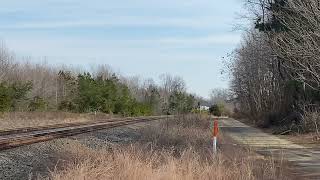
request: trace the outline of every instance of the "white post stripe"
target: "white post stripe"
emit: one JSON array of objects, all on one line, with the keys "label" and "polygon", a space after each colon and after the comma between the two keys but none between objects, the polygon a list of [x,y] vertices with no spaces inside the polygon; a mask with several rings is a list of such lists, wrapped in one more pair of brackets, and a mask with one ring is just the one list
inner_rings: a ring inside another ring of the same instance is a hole
[{"label": "white post stripe", "polygon": [[217,137],[214,137],[213,140],[213,152],[216,153],[217,153]]}]

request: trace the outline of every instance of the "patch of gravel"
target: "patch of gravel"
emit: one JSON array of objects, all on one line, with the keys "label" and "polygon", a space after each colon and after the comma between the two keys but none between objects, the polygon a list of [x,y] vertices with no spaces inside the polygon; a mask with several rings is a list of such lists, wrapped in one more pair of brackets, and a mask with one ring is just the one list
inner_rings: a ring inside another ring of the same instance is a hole
[{"label": "patch of gravel", "polygon": [[12,150],[8,150],[0,152],[0,180],[20,180],[35,179],[38,177],[46,177],[50,171],[50,170],[54,170],[63,158],[60,157],[59,152],[63,147],[71,141],[77,140],[82,144],[87,146],[91,148],[104,148],[110,146],[110,144],[122,144],[131,143],[139,139],[140,135],[138,130],[142,127],[158,124],[155,122],[147,123],[121,127],[112,129],[103,130],[86,134],[83,134],[76,136],[63,139],[59,139],[30,145],[17,148]]}]

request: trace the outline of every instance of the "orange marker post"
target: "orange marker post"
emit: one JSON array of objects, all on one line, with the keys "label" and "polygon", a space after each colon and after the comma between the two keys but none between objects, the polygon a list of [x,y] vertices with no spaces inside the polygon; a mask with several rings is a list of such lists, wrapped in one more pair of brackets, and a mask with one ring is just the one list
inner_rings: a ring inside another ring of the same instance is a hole
[{"label": "orange marker post", "polygon": [[218,120],[216,120],[214,121],[213,132],[213,152],[216,153],[217,151],[217,138],[219,130],[218,125]]}]

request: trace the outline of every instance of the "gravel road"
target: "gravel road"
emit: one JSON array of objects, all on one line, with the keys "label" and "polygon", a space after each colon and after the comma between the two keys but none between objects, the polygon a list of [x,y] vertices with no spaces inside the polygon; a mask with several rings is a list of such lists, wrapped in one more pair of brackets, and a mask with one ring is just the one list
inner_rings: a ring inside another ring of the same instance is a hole
[{"label": "gravel road", "polygon": [[238,145],[252,148],[254,150],[259,154],[275,158],[280,160],[282,159],[292,163],[291,170],[295,173],[292,173],[296,176],[301,177],[301,179],[320,179],[320,147],[309,148],[294,143],[285,139],[282,139],[273,135],[265,133],[262,130],[252,127],[233,119],[221,119],[220,122],[220,128],[224,134],[224,135],[228,136],[235,141],[236,145]]}]

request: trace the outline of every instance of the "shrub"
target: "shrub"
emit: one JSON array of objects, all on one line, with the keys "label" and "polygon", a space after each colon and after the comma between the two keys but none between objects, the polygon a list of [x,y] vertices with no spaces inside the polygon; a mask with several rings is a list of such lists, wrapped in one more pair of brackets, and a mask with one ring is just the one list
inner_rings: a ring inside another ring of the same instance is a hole
[{"label": "shrub", "polygon": [[225,108],[223,104],[219,103],[219,104],[212,105],[209,110],[211,114],[215,115],[216,116],[222,116],[224,112]]},{"label": "shrub", "polygon": [[169,103],[168,112],[169,114],[182,113],[187,113],[192,111],[194,107],[195,101],[195,97],[186,93],[182,92],[175,92],[171,94],[169,98]]},{"label": "shrub", "polygon": [[32,86],[32,83],[28,82],[26,83],[17,83],[11,84],[1,83],[0,86],[0,112],[10,111],[11,110],[15,110],[16,107],[18,103],[26,98],[27,93],[31,90]]},{"label": "shrub", "polygon": [[0,112],[2,112],[10,110],[12,98],[10,90],[5,84],[0,84]]},{"label": "shrub", "polygon": [[319,133],[320,123],[320,112],[318,111],[308,111],[304,113],[304,128],[306,132],[316,132],[318,137],[320,137],[320,131]]},{"label": "shrub", "polygon": [[69,101],[65,100],[61,102],[58,107],[58,110],[65,111],[69,111],[71,112],[76,111],[76,105],[71,101]]},{"label": "shrub", "polygon": [[34,97],[32,101],[29,103],[28,107],[29,111],[45,111],[47,107],[47,104],[44,99],[38,96],[37,96],[35,97]]},{"label": "shrub", "polygon": [[130,92],[129,88],[124,84],[120,83],[118,79],[115,75],[110,78],[105,80],[101,78],[94,78],[88,73],[78,76],[77,83],[77,90],[78,94],[73,100],[69,101],[64,101],[60,103],[59,109],[64,110],[73,111],[74,109],[79,112],[87,112],[98,111],[108,113],[120,114],[124,116],[130,116],[151,115],[153,110],[153,104],[149,103],[143,103],[139,102],[134,98]]}]

